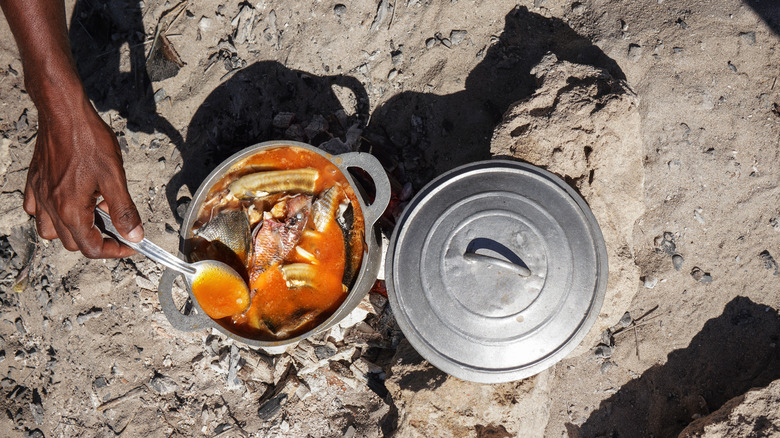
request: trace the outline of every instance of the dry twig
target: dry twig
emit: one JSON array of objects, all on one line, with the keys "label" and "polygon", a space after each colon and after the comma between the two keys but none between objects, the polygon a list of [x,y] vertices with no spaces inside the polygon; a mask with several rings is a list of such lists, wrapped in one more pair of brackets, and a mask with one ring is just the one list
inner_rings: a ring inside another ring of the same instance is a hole
[{"label": "dry twig", "polygon": [[146,385],[140,385],[123,394],[100,405],[97,409],[100,412],[112,408],[123,401],[131,399],[136,397],[142,393],[146,390]]}]

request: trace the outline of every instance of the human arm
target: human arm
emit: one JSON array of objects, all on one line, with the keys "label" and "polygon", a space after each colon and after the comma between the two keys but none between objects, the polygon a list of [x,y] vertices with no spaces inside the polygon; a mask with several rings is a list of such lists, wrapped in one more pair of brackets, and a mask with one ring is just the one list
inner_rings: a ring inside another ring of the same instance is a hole
[{"label": "human arm", "polygon": [[70,49],[66,23],[64,3],[60,0],[0,0],[0,4],[15,38],[22,60],[26,88],[38,110],[39,125],[35,148],[28,173],[24,196],[24,210],[35,216],[38,233],[44,239],[60,239],[64,247],[72,251],[79,250],[89,258],[105,258],[122,257],[132,254],[133,250],[110,238],[104,238],[94,223],[94,208],[99,197],[103,196],[117,230],[127,239],[136,243],[144,237],[140,216],[129,194],[120,150],[114,133],[99,116],[86,95],[78,75]]}]

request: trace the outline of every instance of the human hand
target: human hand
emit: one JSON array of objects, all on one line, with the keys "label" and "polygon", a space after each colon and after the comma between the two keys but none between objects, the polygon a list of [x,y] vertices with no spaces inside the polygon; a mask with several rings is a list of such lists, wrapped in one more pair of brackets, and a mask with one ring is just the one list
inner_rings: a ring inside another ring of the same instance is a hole
[{"label": "human hand", "polygon": [[144,238],[139,214],[129,195],[119,147],[114,133],[101,119],[86,96],[76,70],[69,45],[64,2],[45,0],[16,1],[12,0],[0,0],[0,5],[16,40],[23,65],[26,89],[38,109],[39,127],[37,139],[27,178],[24,205],[25,212],[35,215],[38,233],[44,239],[60,238],[65,248],[74,251],[79,250],[89,258],[123,257],[132,254],[133,250],[111,238],[104,238],[94,223],[94,210],[97,200],[102,196],[117,230],[129,241],[138,242]]},{"label": "human hand", "polygon": [[121,154],[115,134],[98,115],[87,98],[81,93],[73,99],[57,99],[53,102],[38,102],[39,116],[39,128],[35,148],[28,173],[25,194],[24,209],[30,214],[35,215],[38,234],[45,239],[60,239],[67,250],[80,251],[89,258],[119,258],[134,254],[133,250],[113,239],[104,237],[94,223],[94,209],[99,196],[103,197],[105,205],[118,231],[127,239],[134,242],[142,240],[144,234],[139,214],[128,192]]}]

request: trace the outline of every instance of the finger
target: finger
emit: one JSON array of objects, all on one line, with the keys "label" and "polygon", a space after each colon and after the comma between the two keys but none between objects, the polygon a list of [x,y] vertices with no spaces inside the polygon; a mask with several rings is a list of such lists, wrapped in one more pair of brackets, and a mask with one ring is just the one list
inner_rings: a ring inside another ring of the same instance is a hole
[{"label": "finger", "polygon": [[[35,215],[37,207],[37,204],[34,196],[34,192],[32,186],[29,181],[28,181],[25,187],[24,194],[23,209],[30,215]],[[29,180],[29,174],[28,177]]]},{"label": "finger", "polygon": [[129,256],[135,253],[135,251],[112,238],[104,237],[101,232],[96,226],[92,226],[85,235],[80,235],[76,238],[80,250],[86,257],[94,259],[109,258],[121,258]]},{"label": "finger", "polygon": [[[80,207],[75,201],[67,205],[63,210],[62,221],[67,228],[66,231],[72,239],[74,245],[87,257],[92,259],[124,257],[128,251],[123,250],[121,245],[111,239],[105,239],[99,229],[95,226],[94,215],[94,199],[90,202],[82,203]],[[64,245],[67,241],[61,237]],[[132,250],[128,252],[132,254]]]},{"label": "finger", "polygon": [[36,228],[40,237],[47,240],[53,240],[58,238],[58,235],[51,218],[48,213],[43,210],[39,208],[33,212],[35,218],[36,224]]},{"label": "finger", "polygon": [[139,242],[145,237],[140,215],[127,190],[124,178],[120,181],[114,180],[105,181],[101,183],[101,192],[107,206],[107,210],[115,227],[123,237],[132,242]]},{"label": "finger", "polygon": [[[112,255],[108,257],[115,258],[119,258],[126,257],[132,255],[136,253],[136,251],[124,244],[111,237],[104,237],[104,249],[111,252],[113,254],[115,253],[119,255]],[[108,205],[106,201],[102,201],[96,206],[105,212],[111,213],[110,212]],[[116,253],[115,247],[121,248]],[[99,229],[96,225],[94,229]],[[114,242],[114,244],[108,242]]]},{"label": "finger", "polygon": [[57,235],[62,243],[63,247],[70,251],[77,251],[80,249],[78,244],[75,241],[73,237],[71,232],[66,224],[61,220],[57,217],[50,216],[53,226],[56,231]]},{"label": "finger", "polygon": [[[37,204],[34,193],[34,180],[37,173],[37,164],[36,157],[34,156],[29,166],[26,178],[23,207],[26,212],[31,215],[35,215],[37,208]],[[36,146],[37,148],[37,141]]]}]

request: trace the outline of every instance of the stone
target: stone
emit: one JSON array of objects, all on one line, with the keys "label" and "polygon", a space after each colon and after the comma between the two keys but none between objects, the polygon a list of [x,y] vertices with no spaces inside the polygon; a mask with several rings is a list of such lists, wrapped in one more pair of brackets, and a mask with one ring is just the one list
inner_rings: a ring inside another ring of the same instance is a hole
[{"label": "stone", "polygon": [[267,421],[273,419],[281,411],[281,407],[289,401],[297,392],[300,386],[302,386],[300,382],[296,377],[291,375],[285,381],[280,383],[281,389],[272,397],[261,405],[258,409],[258,416],[263,420]]},{"label": "stone", "polygon": [[7,390],[15,385],[16,382],[12,379],[8,377],[4,377],[0,382],[0,386],[3,390]]},{"label": "stone", "polygon": [[629,312],[627,312],[621,318],[619,322],[619,325],[623,328],[627,327],[634,321]]},{"label": "stone", "polygon": [[670,232],[664,232],[662,236],[657,236],[654,240],[656,252],[663,252],[670,255],[674,255],[676,252],[676,246],[674,234]]},{"label": "stone", "polygon": [[202,16],[198,24],[198,29],[202,32],[206,32],[210,30],[212,28],[213,24],[213,20],[210,18],[203,16]]},{"label": "stone", "polygon": [[347,11],[347,7],[343,4],[336,4],[334,7],[334,14],[337,18],[341,18]]},{"label": "stone", "polygon": [[93,308],[78,315],[76,319],[77,323],[83,324],[91,319],[98,317],[102,314],[102,309],[98,308]]},{"label": "stone", "polygon": [[594,355],[598,358],[603,358],[607,359],[611,357],[612,357],[612,348],[607,345],[598,345],[594,351]]},{"label": "stone", "polygon": [[701,208],[699,208],[694,210],[693,215],[694,215],[694,219],[702,225],[706,225],[706,221],[702,215],[703,211]]},{"label": "stone", "polygon": [[93,382],[93,386],[96,388],[102,388],[108,386],[108,381],[103,376],[96,378]]},{"label": "stone", "polygon": [[24,435],[22,435],[26,438],[45,438],[45,436],[43,432],[39,429],[34,429],[32,430],[25,430]]},{"label": "stone", "polygon": [[673,268],[674,266],[675,270],[680,271],[682,268],[684,262],[684,258],[679,254],[675,254],[672,258]]},{"label": "stone", "polygon": [[765,269],[773,271],[773,275],[776,276],[780,275],[780,271],[778,267],[778,263],[776,261],[772,256],[768,250],[763,250],[759,255],[760,260],[763,262]]},{"label": "stone", "polygon": [[325,142],[320,144],[318,147],[322,150],[331,154],[336,155],[345,153],[352,152],[349,146],[340,139],[335,137]]},{"label": "stone", "polygon": [[777,408],[780,398],[780,380],[775,380],[765,387],[752,389],[746,393],[730,400],[714,412],[689,424],[679,435],[680,438],[703,438],[753,436],[773,436],[780,428],[780,412]]},{"label": "stone", "polygon": [[21,318],[22,317],[18,317],[15,321],[15,325],[18,332],[22,335],[26,335],[27,331]]},{"label": "stone", "polygon": [[295,114],[290,112],[281,112],[274,116],[272,123],[273,127],[280,129],[287,129],[291,125],[295,118]]},{"label": "stone", "polygon": [[151,379],[150,384],[151,388],[158,393],[164,395],[174,392],[178,389],[178,384],[174,380],[169,377],[162,375],[158,373]]},{"label": "stone", "polygon": [[402,65],[404,61],[404,57],[403,53],[399,50],[398,50],[391,53],[391,60],[393,65],[397,67],[398,67]]},{"label": "stone", "polygon": [[742,32],[738,35],[743,41],[749,45],[754,45],[756,42],[756,35],[755,31],[750,31],[748,32]]},{"label": "stone", "polygon": [[315,346],[314,350],[316,357],[320,360],[329,358],[335,355],[337,351],[334,346],[330,345],[325,345]]},{"label": "stone", "polygon": [[450,34],[450,38],[449,38],[452,43],[452,45],[456,46],[463,42],[468,32],[465,30],[452,30]]},{"label": "stone", "polygon": [[38,425],[42,425],[44,421],[44,410],[41,398],[39,393],[37,389],[33,389],[32,402],[29,407],[32,414],[34,422]]},{"label": "stone", "polygon": [[691,272],[691,275],[696,281],[704,283],[709,283],[713,281],[713,279],[710,273],[704,271],[698,267],[694,267]]}]

